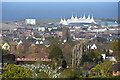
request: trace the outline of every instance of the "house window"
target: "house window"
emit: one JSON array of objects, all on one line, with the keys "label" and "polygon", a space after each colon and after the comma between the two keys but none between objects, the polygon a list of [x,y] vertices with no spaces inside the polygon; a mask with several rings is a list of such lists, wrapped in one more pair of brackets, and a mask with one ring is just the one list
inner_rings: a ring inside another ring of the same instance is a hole
[{"label": "house window", "polygon": [[17,58],[17,60],[20,60],[20,58]]},{"label": "house window", "polygon": [[114,71],[114,74],[117,74],[117,71]]},{"label": "house window", "polygon": [[37,60],[37,58],[34,59]]},{"label": "house window", "polygon": [[44,58],[41,59],[44,60]]},{"label": "house window", "polygon": [[8,46],[4,46],[4,48],[8,48]]},{"label": "house window", "polygon": [[115,60],[114,63],[117,63]]},{"label": "house window", "polygon": [[25,58],[22,58],[22,60],[25,60]]},{"label": "house window", "polygon": [[30,60],[30,58],[27,59]]}]

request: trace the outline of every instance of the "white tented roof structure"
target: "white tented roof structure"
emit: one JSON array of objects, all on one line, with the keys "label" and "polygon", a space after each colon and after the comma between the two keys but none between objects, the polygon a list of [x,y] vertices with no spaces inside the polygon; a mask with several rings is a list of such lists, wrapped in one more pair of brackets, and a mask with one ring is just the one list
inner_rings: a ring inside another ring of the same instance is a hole
[{"label": "white tented roof structure", "polygon": [[71,23],[92,23],[96,24],[96,23],[93,17],[93,13],[91,17],[90,15],[90,13],[86,19],[85,13],[83,17],[81,16],[82,17],[78,18],[77,13],[75,17],[74,17],[72,13],[72,17],[69,19],[65,19],[65,16],[63,20],[61,16],[60,24],[67,25],[69,25]]}]

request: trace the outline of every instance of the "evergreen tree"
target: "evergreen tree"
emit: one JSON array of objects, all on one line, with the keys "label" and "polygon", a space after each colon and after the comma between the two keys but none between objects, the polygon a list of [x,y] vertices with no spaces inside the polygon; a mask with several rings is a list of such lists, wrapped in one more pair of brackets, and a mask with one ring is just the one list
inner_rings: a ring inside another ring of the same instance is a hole
[{"label": "evergreen tree", "polygon": [[50,52],[49,57],[47,58],[54,59],[52,58],[58,59],[59,58],[63,58],[62,50],[61,50],[59,46],[54,46]]},{"label": "evergreen tree", "polygon": [[63,68],[67,68],[67,64],[65,60],[62,61],[62,66]]}]

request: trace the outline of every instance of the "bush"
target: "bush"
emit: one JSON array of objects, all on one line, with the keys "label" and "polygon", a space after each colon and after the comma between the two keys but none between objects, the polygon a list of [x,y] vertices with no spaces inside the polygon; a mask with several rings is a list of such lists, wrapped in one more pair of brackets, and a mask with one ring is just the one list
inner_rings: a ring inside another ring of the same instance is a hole
[{"label": "bush", "polygon": [[37,67],[35,70],[35,73],[39,73],[39,69]]},{"label": "bush", "polygon": [[43,72],[41,72],[38,74],[38,78],[49,78],[49,75],[45,72],[41,71]]},{"label": "bush", "polygon": [[60,78],[74,78],[75,76],[73,71],[71,70],[64,70],[59,77]]}]

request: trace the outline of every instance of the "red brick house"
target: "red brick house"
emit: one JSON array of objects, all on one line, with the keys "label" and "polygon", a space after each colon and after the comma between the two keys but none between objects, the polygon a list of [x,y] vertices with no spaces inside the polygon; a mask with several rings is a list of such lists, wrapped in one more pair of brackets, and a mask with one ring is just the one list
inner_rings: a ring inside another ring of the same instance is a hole
[{"label": "red brick house", "polygon": [[36,53],[35,53],[28,55],[24,55],[24,58],[21,54],[19,58],[19,55],[16,60],[19,61],[53,61],[50,59],[48,59],[48,54],[44,55],[46,54]]},{"label": "red brick house", "polygon": [[17,61],[51,61],[51,59],[45,58],[23,58],[17,57]]}]

